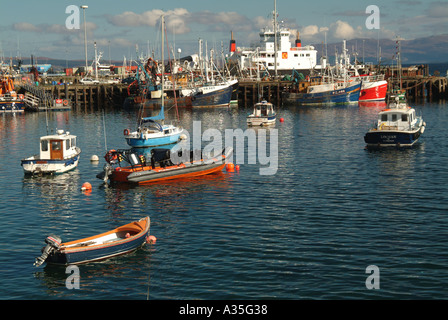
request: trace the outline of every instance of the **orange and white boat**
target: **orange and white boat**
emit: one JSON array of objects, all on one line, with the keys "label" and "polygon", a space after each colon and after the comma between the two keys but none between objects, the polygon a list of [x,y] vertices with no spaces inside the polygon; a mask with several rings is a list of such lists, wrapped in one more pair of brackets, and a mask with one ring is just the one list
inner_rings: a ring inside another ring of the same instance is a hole
[{"label": "orange and white boat", "polygon": [[139,155],[132,150],[110,150],[105,156],[106,163],[103,171],[98,174],[97,178],[107,181],[113,182],[124,183],[147,184],[160,181],[182,178],[186,178],[210,174],[221,171],[226,164],[226,160],[232,156],[234,148],[228,147],[223,150],[219,156],[213,157],[203,157],[201,150],[197,150],[189,152],[182,150],[174,153],[169,149],[156,148],[151,150],[151,155],[149,160],[143,155]]},{"label": "orange and white boat", "polygon": [[93,236],[68,242],[62,242],[60,237],[54,235],[48,236],[45,240],[47,246],[42,249],[42,255],[36,259],[34,266],[40,266],[45,262],[55,264],[78,264],[101,260],[134,251],[148,242],[153,242],[155,237],[149,235],[150,225],[150,217],[144,218],[127,224],[112,230]]}]

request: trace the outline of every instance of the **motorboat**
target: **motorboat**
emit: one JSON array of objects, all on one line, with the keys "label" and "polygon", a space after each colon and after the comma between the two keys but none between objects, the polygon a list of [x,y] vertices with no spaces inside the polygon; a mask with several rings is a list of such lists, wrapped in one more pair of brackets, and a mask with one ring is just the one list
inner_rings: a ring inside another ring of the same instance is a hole
[{"label": "motorboat", "polygon": [[227,147],[222,150],[221,154],[214,156],[203,155],[201,150],[194,150],[189,152],[185,150],[172,151],[171,149],[159,148],[152,149],[149,158],[142,154],[139,154],[132,149],[126,150],[109,150],[105,156],[106,163],[102,171],[96,176],[105,182],[118,183],[147,184],[160,181],[167,180],[193,177],[210,174],[221,171],[226,164],[226,160],[232,156],[233,152],[233,147]]},{"label": "motorboat", "polygon": [[25,174],[60,174],[75,169],[79,162],[81,150],[76,144],[78,137],[62,130],[57,130],[56,134],[42,136],[39,143],[40,147],[40,153],[21,160],[21,164],[24,170]]},{"label": "motorboat", "polygon": [[265,126],[275,124],[276,118],[276,113],[273,104],[264,100],[255,104],[254,107],[253,113],[247,116],[247,124],[250,126]]},{"label": "motorboat", "polygon": [[36,258],[34,266],[38,267],[44,263],[68,265],[85,263],[102,260],[134,251],[148,242],[153,241],[153,238],[149,235],[150,225],[150,217],[144,218],[127,224],[106,232],[100,234],[85,238],[68,242],[62,242],[60,237],[55,235],[48,236],[45,240],[47,244],[42,250],[42,255]]},{"label": "motorboat", "polygon": [[413,146],[419,139],[425,130],[426,124],[422,117],[416,115],[416,110],[408,105],[403,96],[394,95],[389,98],[389,102],[386,109],[379,112],[377,121],[375,122],[374,127],[369,130],[364,137],[364,139],[368,147],[384,147],[391,146],[406,147]]}]

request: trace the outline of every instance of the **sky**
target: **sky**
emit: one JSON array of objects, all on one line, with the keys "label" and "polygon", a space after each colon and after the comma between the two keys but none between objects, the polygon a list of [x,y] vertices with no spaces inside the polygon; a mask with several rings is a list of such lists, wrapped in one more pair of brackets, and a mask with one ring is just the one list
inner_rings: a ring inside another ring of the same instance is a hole
[{"label": "sky", "polygon": [[[184,56],[198,52],[198,39],[203,40],[209,50],[213,47],[219,54],[228,52],[231,31],[238,46],[246,47],[258,43],[260,29],[271,24],[274,0],[146,0],[108,0],[44,0],[40,1],[30,0],[13,1],[0,0],[0,57],[20,56],[27,60],[30,56],[72,60],[85,58],[84,39],[84,29],[87,34],[88,60],[94,57],[94,41],[103,56],[102,61],[130,59],[140,54],[160,52],[160,15],[165,14],[168,42],[174,54]],[[323,0],[306,1],[296,0],[277,0],[278,22],[292,30],[293,35],[299,34],[303,44],[337,43],[345,39],[394,39],[398,37],[407,40],[448,33],[448,1],[380,0],[343,0],[339,1]],[[79,9],[79,15],[67,8],[71,6],[87,5],[88,9]],[[377,6],[378,14],[372,11],[365,12],[370,5]],[[85,30],[83,20],[83,12],[86,18]],[[366,20],[370,22],[369,29]]]}]

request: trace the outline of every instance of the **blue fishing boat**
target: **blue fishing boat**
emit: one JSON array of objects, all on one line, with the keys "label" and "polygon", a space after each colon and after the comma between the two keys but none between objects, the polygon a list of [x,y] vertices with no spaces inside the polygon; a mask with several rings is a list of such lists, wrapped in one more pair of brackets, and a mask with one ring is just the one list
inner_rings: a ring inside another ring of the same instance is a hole
[{"label": "blue fishing boat", "polygon": [[44,241],[48,244],[42,250],[42,255],[36,259],[34,265],[39,266],[44,263],[68,265],[69,264],[78,264],[101,260],[131,252],[144,245],[145,243],[153,241],[153,237],[149,235],[150,225],[150,218],[146,217],[101,234],[69,242],[62,242],[60,237],[54,235],[48,236]]},{"label": "blue fishing boat", "polygon": [[345,104],[358,103],[361,89],[362,82],[358,81],[347,82],[341,81],[328,83],[308,86],[307,92],[289,92],[285,93],[284,100],[293,103],[303,105],[312,105],[335,104]]},{"label": "blue fishing boat", "polygon": [[367,143],[367,147],[391,147],[389,146],[408,147],[413,146],[424,132],[426,125],[421,116],[417,116],[415,109],[410,107],[404,98],[399,96],[391,96],[389,99],[390,101],[386,109],[382,110],[378,115],[378,118],[373,128],[368,131],[364,137],[364,141]]}]

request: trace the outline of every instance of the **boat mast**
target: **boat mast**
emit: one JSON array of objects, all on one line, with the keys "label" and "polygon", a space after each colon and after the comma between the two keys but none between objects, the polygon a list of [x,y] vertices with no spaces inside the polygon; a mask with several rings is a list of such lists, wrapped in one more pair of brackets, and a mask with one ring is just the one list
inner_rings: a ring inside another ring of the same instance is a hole
[{"label": "boat mast", "polygon": [[162,15],[161,18],[162,35],[161,36],[161,46],[162,44],[161,53],[162,57],[161,58],[162,63],[161,78],[161,95],[162,95],[161,99],[161,103],[162,111],[164,111],[164,74],[165,70],[164,63],[164,21],[164,15]]},{"label": "boat mast", "polygon": [[275,74],[275,78],[276,80],[278,75],[277,72],[277,19],[276,4],[276,0],[274,0],[274,17],[273,21],[274,25],[274,58]]}]

